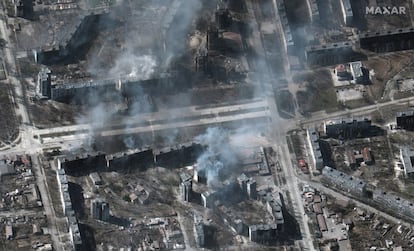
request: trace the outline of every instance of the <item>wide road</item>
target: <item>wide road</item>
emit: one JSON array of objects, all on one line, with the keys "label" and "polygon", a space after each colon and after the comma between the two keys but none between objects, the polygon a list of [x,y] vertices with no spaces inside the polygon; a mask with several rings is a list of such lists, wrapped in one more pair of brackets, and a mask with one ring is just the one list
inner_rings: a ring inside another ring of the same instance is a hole
[{"label": "wide road", "polygon": [[319,112],[312,115],[312,117],[304,119],[297,121],[302,125],[308,125],[316,122],[325,121],[330,119],[334,119],[348,117],[358,117],[362,116],[367,115],[379,109],[379,108],[397,106],[402,105],[406,105],[406,103],[414,101],[414,96],[410,97],[400,99],[384,102],[353,109],[348,109],[344,111],[339,111],[332,113]]}]

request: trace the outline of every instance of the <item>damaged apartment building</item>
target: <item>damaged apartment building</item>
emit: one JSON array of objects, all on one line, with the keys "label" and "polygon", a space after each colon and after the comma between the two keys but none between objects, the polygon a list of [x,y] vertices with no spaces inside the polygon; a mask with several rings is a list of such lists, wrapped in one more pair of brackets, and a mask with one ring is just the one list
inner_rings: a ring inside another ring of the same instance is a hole
[{"label": "damaged apartment building", "polygon": [[397,128],[402,129],[409,131],[414,131],[414,111],[405,111],[403,112],[398,112],[396,116],[396,122]]},{"label": "damaged apartment building", "polygon": [[353,42],[349,41],[344,41],[342,42],[327,43],[319,45],[310,45],[305,48],[305,56],[307,64],[311,66],[326,66],[340,64],[354,61],[358,61],[362,59],[362,55],[354,50]]},{"label": "damaged apartment building", "polygon": [[70,236],[70,240],[73,250],[81,250],[82,246],[82,240],[80,232],[77,218],[73,209],[71,198],[69,191],[69,185],[66,174],[64,169],[60,169],[56,171],[57,182],[58,183],[61,200],[63,210],[63,214],[65,215],[68,227],[69,234]]},{"label": "damaged apartment building", "polygon": [[149,167],[156,165],[167,165],[167,163],[162,161],[174,155],[167,167],[175,168],[183,166],[187,162],[195,162],[197,158],[204,148],[204,146],[194,142],[193,142],[166,147],[162,149],[143,148],[130,150],[123,152],[111,154],[106,154],[102,152],[98,152],[93,154],[82,154],[67,156],[61,158],[57,158],[57,165],[58,169],[64,169],[68,174],[83,173],[89,173],[95,171],[117,171],[122,172],[136,170],[144,170]]},{"label": "damaged apartment building", "polygon": [[[282,195],[277,196],[269,191],[257,190],[255,179],[242,173],[239,177],[222,182],[210,184],[206,177],[199,177],[206,174],[194,168],[194,174],[192,175],[185,172],[180,173],[180,183],[179,185],[180,197],[182,201],[201,204],[203,206],[211,209],[217,214],[226,219],[226,221],[237,233],[248,237],[250,241],[261,243],[270,243],[283,237],[285,227],[284,206]],[[244,201],[253,208],[252,214],[258,214],[258,218],[264,218],[259,223],[255,217],[251,218],[244,215],[232,207],[242,201]],[[203,239],[201,235],[202,232],[199,225],[195,223],[196,232],[197,234],[196,238],[200,244]]]},{"label": "damaged apartment building", "polygon": [[359,34],[359,39],[360,47],[363,49],[378,53],[385,53],[405,50],[409,50],[414,49],[414,27],[407,27],[405,28],[399,28],[392,30],[372,32],[364,32]]},{"label": "damaged apartment building", "polygon": [[414,217],[414,202],[403,198],[391,192],[385,191],[379,188],[376,188],[367,184],[364,180],[357,178],[327,166],[323,169],[322,176],[322,182],[329,187],[333,187],[338,190],[358,197],[359,200],[365,199],[373,204],[377,207],[382,209],[394,215],[396,215],[412,221]]},{"label": "damaged apartment building", "polygon": [[79,53],[83,46],[87,45],[96,35],[96,25],[101,17],[108,14],[108,10],[104,8],[100,8],[92,11],[79,11],[78,15],[74,16],[59,13],[55,13],[56,16],[65,20],[65,29],[60,28],[56,29],[54,40],[40,46],[32,48],[32,50],[35,62],[43,64],[52,64],[70,59]]},{"label": "damaged apartment building", "polygon": [[244,38],[240,30],[241,25],[238,21],[234,19],[226,5],[222,3],[219,3],[215,14],[215,22],[209,25],[208,29],[206,32],[206,41],[201,44],[196,53],[195,58],[195,67],[196,71],[204,74],[220,81],[225,80],[229,80],[238,81],[244,79],[248,71],[248,67],[247,63],[241,56],[245,49],[245,43]]},{"label": "damaged apartment building", "polygon": [[36,91],[37,96],[43,99],[50,99],[55,101],[67,103],[72,102],[77,102],[82,103],[89,94],[105,96],[118,94],[118,95],[126,98],[131,97],[142,96],[143,90],[147,93],[153,93],[163,91],[164,93],[171,92],[174,88],[172,83],[176,76],[172,73],[162,73],[147,79],[128,77],[121,77],[112,79],[100,80],[81,80],[78,82],[72,82],[64,81],[64,83],[52,83],[51,78],[51,71],[46,68],[42,68],[42,70],[38,73]]}]

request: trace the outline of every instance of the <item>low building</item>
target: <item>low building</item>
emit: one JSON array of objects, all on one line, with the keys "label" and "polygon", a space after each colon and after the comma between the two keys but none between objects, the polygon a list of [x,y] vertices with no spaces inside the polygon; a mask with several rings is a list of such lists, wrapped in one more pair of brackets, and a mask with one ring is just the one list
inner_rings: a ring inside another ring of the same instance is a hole
[{"label": "low building", "polygon": [[408,148],[409,147],[405,147],[400,149],[400,158],[401,158],[404,169],[404,172],[407,178],[408,177],[413,178],[414,176],[414,149]]},{"label": "low building", "polygon": [[12,240],[14,238],[13,227],[10,225],[5,225],[5,234],[6,240]]},{"label": "low building", "polygon": [[357,84],[368,84],[369,82],[369,74],[365,68],[363,66],[361,61],[357,61],[355,62],[351,62],[350,64],[350,68],[353,79],[351,82]]},{"label": "low building", "polygon": [[322,214],[318,214],[316,217],[319,228],[320,231],[323,232],[328,231],[327,225],[325,219],[324,215]]},{"label": "low building", "polygon": [[103,185],[103,184],[102,180],[100,176],[97,172],[92,172],[94,173],[90,173],[89,176],[92,182],[95,186]]},{"label": "low building", "polygon": [[362,180],[354,177],[332,168],[327,166],[326,165],[322,171],[323,178],[322,176],[322,182],[323,182],[342,191],[349,193],[353,195],[362,197],[366,195],[366,183]]},{"label": "low building", "polygon": [[380,207],[382,207],[386,210],[393,212],[393,213],[411,220],[414,218],[414,203],[413,201],[402,198],[399,196],[390,192],[386,192],[379,189],[375,189],[373,192],[373,201],[377,203]]}]

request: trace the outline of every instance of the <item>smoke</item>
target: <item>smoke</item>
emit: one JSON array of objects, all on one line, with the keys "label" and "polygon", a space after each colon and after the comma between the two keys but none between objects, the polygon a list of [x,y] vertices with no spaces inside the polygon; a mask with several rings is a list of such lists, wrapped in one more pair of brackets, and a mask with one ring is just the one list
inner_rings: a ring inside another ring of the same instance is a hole
[{"label": "smoke", "polygon": [[205,134],[197,136],[194,141],[207,146],[206,150],[198,157],[196,165],[198,171],[204,171],[207,179],[208,185],[210,185],[218,180],[219,174],[221,170],[226,167],[234,165],[237,161],[236,155],[229,143],[230,131],[220,128],[216,127],[212,128],[207,128]]},{"label": "smoke", "polygon": [[[165,1],[161,0],[143,0],[125,1],[119,0],[111,9],[110,14],[100,19],[99,28],[100,32],[96,41],[88,53],[86,68],[92,77],[98,79],[105,79],[132,78],[136,80],[145,80],[158,77],[159,73],[168,72],[174,65],[174,60],[181,57],[185,53],[189,32],[193,23],[202,7],[201,0],[194,0],[190,1],[180,0]],[[87,99],[93,100],[87,111],[76,119],[78,124],[99,123],[99,126],[92,126],[90,134],[95,135],[98,129],[107,125],[116,118],[124,123],[126,129],[131,127],[128,117],[118,116],[119,112],[113,104],[115,102],[128,107],[127,114],[134,115],[155,110],[151,95],[138,83],[127,93],[112,93],[104,100],[105,94],[92,92]],[[133,137],[127,136],[121,140],[127,148],[136,148],[140,142]],[[169,142],[173,142],[176,135],[165,138]]]},{"label": "smoke", "polygon": [[113,77],[118,76],[125,76],[141,80],[149,79],[154,73],[157,66],[157,62],[155,57],[151,55],[136,55],[132,54],[132,51],[129,51],[124,54],[120,55],[115,62],[114,67],[110,69],[108,74]]}]

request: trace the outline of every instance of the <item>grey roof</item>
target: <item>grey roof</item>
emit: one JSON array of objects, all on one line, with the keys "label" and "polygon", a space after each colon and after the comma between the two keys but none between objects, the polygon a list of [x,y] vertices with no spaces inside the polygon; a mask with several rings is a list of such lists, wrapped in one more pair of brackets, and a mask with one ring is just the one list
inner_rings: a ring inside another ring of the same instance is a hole
[{"label": "grey roof", "polygon": [[409,117],[414,116],[414,111],[404,111],[400,112],[397,112],[397,117]]},{"label": "grey roof", "polygon": [[8,163],[7,160],[0,160],[0,176],[1,176],[9,174],[14,174],[16,172],[14,167],[12,163]]},{"label": "grey roof", "polygon": [[414,173],[414,170],[412,158],[413,158],[414,161],[414,149],[409,148],[405,147],[406,148],[401,148],[400,151],[404,168],[404,172],[407,174]]},{"label": "grey roof", "polygon": [[325,166],[322,171],[322,175],[323,174],[325,178],[327,178],[338,185],[343,187],[346,188],[360,190],[364,190],[366,186],[366,183],[362,180],[337,170],[327,166]]}]

